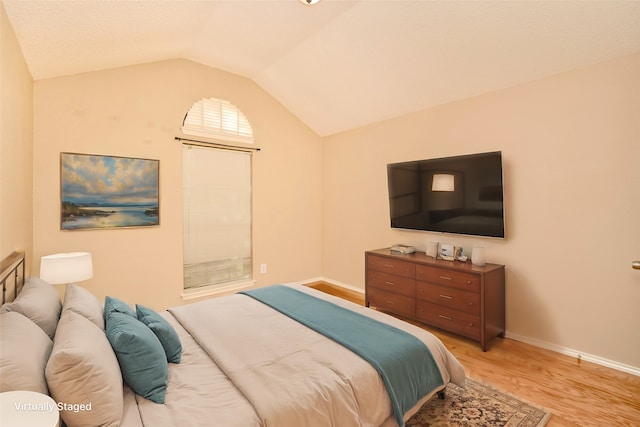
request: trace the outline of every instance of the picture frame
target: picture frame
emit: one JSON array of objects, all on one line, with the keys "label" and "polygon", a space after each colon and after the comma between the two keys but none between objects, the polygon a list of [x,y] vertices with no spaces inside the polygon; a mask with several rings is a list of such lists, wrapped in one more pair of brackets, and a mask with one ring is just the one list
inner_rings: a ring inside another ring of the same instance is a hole
[{"label": "picture frame", "polygon": [[455,259],[454,249],[454,245],[450,244],[441,244],[440,246],[439,257],[440,259],[452,261]]},{"label": "picture frame", "polygon": [[70,153],[63,152],[60,155],[60,224],[61,230],[105,229],[139,227],[156,227],[160,225],[159,182],[159,160],[105,155]]}]

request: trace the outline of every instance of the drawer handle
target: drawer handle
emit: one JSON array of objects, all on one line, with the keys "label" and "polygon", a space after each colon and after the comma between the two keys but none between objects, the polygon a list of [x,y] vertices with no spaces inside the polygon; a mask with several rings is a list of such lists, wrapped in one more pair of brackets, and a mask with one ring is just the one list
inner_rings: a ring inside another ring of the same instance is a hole
[{"label": "drawer handle", "polygon": [[440,318],[451,321],[452,319],[452,318],[447,316],[441,315],[439,315],[439,319]]},{"label": "drawer handle", "polygon": [[442,298],[448,299],[452,299],[453,297],[448,295],[440,294],[439,297]]},{"label": "drawer handle", "polygon": [[395,266],[391,264],[384,264],[384,267],[389,268],[394,268]]},{"label": "drawer handle", "polygon": [[468,323],[470,324],[467,326],[472,327],[474,326],[474,323]]},{"label": "drawer handle", "polygon": [[395,303],[393,301],[387,300],[386,302],[389,304],[393,305]]},{"label": "drawer handle", "polygon": [[386,281],[384,283],[391,286],[395,286],[395,283],[394,282]]},{"label": "drawer handle", "polygon": [[452,280],[452,278],[451,277],[443,276],[439,276],[440,279],[448,280]]}]

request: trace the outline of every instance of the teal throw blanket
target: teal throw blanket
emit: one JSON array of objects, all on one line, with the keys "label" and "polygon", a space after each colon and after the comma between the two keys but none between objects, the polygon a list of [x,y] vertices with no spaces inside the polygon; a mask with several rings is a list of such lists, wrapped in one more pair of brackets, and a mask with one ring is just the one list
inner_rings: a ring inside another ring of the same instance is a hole
[{"label": "teal throw blanket", "polygon": [[268,287],[242,292],[335,341],[359,355],[377,369],[383,379],[392,403],[394,414],[399,426],[404,426],[404,414],[419,402],[421,398],[444,384],[438,367],[430,351],[422,341],[407,332],[313,296],[286,286],[277,285]]}]

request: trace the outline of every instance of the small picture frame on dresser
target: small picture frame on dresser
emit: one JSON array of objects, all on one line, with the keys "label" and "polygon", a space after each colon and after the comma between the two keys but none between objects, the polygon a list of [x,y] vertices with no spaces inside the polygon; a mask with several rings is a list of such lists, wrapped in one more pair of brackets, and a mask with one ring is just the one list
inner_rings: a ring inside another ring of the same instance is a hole
[{"label": "small picture frame on dresser", "polygon": [[455,251],[454,253],[455,248],[454,245],[450,244],[441,244],[439,254],[439,258],[445,260],[451,261],[455,260]]},{"label": "small picture frame on dresser", "polygon": [[464,251],[463,247],[459,246],[454,246],[454,257],[457,261],[458,260],[464,255]]}]

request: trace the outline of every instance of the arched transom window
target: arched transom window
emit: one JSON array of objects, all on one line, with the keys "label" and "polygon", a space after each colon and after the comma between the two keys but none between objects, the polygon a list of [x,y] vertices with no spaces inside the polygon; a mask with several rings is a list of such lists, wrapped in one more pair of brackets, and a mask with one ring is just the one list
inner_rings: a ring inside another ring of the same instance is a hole
[{"label": "arched transom window", "polygon": [[254,143],[253,131],[251,125],[244,114],[233,104],[226,100],[215,98],[203,98],[192,105],[185,117],[183,122],[182,131],[184,134],[219,139],[227,141],[250,143]]}]

